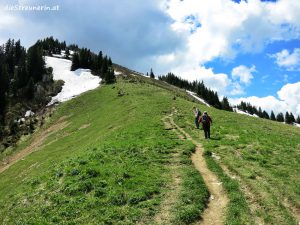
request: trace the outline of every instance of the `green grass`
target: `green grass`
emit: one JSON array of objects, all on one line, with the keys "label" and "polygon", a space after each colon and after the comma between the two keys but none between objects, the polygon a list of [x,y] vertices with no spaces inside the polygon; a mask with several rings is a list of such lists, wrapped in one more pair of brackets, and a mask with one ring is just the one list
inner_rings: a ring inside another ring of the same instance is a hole
[{"label": "green grass", "polygon": [[199,172],[193,168],[191,159],[191,155],[195,152],[195,146],[191,142],[187,142],[188,146],[182,153],[182,157],[181,162],[183,166],[182,170],[182,174],[183,180],[182,190],[179,196],[179,201],[175,204],[173,209],[175,213],[175,219],[171,224],[190,224],[197,221],[202,218],[199,212],[200,210],[201,214],[204,211],[208,201],[209,193],[201,176],[199,176]]},{"label": "green grass", "polygon": [[[165,130],[161,119],[172,112],[174,107],[179,111],[174,118],[175,122],[189,133],[196,140],[202,143],[206,151],[215,154],[221,158],[217,161],[208,154],[205,157],[209,168],[216,173],[222,182],[230,200],[226,213],[226,224],[253,224],[253,215],[249,213],[248,203],[237,180],[232,179],[223,172],[219,164],[226,165],[233,174],[237,174],[257,199],[260,208],[255,214],[263,219],[266,224],[297,224],[290,212],[283,204],[284,199],[293,207],[300,209],[300,179],[299,174],[300,132],[299,128],[270,121],[218,110],[197,104],[183,91],[162,82],[141,77],[119,79],[117,84],[104,86],[58,106],[49,123],[38,132],[57,123],[60,118],[64,116],[69,125],[65,128],[50,135],[40,150],[24,158],[0,175],[0,224],[153,224],[153,219],[160,210],[165,194],[172,182],[170,167],[175,150],[180,152],[180,172],[182,179],[179,196],[171,211],[173,220],[170,224],[189,224],[198,220],[207,202],[208,192],[200,175],[192,165],[190,156],[195,147],[188,141],[181,141],[172,130]],[[195,130],[192,109],[195,105],[209,112],[214,121],[211,140],[203,140],[203,130]],[[21,142],[15,152],[30,144],[32,137]],[[90,124],[84,129],[79,129],[85,124]],[[120,89],[124,96],[118,96]]]},{"label": "green grass", "polygon": [[[173,132],[165,130],[161,119],[165,115],[170,113],[174,104],[173,93],[159,87],[151,85],[137,79],[119,80],[116,85],[108,85],[80,96],[59,106],[52,117],[48,128],[64,116],[69,125],[65,128],[50,135],[46,140],[42,148],[21,160],[0,175],[0,223],[7,224],[115,224],[152,223],[155,215],[159,211],[163,195],[167,190],[167,186],[171,181],[169,163],[175,148],[183,152],[190,151],[191,146],[179,140]],[[207,190],[200,176],[190,163],[186,163],[182,173],[192,176],[185,179],[182,189],[183,194],[188,193],[188,189],[194,189],[186,198],[194,198],[193,202],[180,203],[182,207],[176,212],[184,217],[186,213],[194,215],[195,221],[204,207],[207,196]],[[122,96],[118,96],[119,89],[126,94]],[[23,147],[29,144],[29,140],[21,144]],[[192,212],[187,210],[186,205],[193,208]],[[181,217],[173,222],[180,224]],[[90,125],[84,129],[79,129],[86,124]],[[194,190],[198,184],[202,187]],[[183,159],[186,154],[181,154]]]},{"label": "green grass", "polygon": [[[182,102],[177,105],[179,112],[174,121],[186,130],[195,139],[202,143],[205,149],[219,156],[220,160],[216,161],[211,157],[206,157],[207,162],[211,170],[215,171],[224,184],[231,201],[229,207],[227,214],[227,224],[251,224],[251,220],[248,207],[246,205],[237,181],[233,180],[224,174],[218,164],[221,163],[227,166],[231,172],[238,175],[256,197],[260,208],[254,213],[260,217],[268,224],[297,224],[291,213],[283,204],[284,199],[288,201],[290,206],[300,209],[300,169],[299,165],[300,161],[300,130],[299,128],[268,120],[254,118],[230,112],[222,111],[207,107],[202,105],[198,105],[201,111],[208,111],[212,117],[214,122],[211,130],[211,140],[205,140],[203,131],[195,129],[193,115],[191,111],[192,107],[197,104]],[[235,194],[239,202],[232,204],[236,198],[231,196]]]}]

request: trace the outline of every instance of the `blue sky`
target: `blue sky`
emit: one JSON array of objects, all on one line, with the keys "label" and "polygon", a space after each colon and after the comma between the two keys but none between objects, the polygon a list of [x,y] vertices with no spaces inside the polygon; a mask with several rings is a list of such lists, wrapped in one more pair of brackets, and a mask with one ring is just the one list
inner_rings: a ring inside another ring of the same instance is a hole
[{"label": "blue sky", "polygon": [[[217,91],[221,96],[225,95],[229,97],[232,104],[244,100],[270,111],[290,111],[300,116],[300,4],[299,0],[284,0],[272,1],[250,0],[246,1],[214,0],[144,0],[88,0],[1,0],[0,5],[0,42],[4,42],[9,38],[21,39],[22,43],[29,48],[37,39],[51,36],[90,48],[96,52],[101,50],[110,55],[114,62],[145,73],[152,68],[157,75],[172,72],[188,80],[203,80],[207,86]],[[52,11],[44,10],[23,10],[27,6],[58,6],[59,10]],[[20,8],[12,10],[13,6]]]}]

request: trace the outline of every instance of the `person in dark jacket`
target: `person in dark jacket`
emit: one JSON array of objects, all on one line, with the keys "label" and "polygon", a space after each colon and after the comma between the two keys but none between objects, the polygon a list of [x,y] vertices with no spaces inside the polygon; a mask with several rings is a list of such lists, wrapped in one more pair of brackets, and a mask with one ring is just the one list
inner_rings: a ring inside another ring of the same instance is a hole
[{"label": "person in dark jacket", "polygon": [[202,123],[202,126],[204,131],[205,139],[210,139],[210,127],[212,123],[212,119],[211,118],[206,111],[205,111],[201,117],[199,119],[199,123]]},{"label": "person in dark jacket", "polygon": [[199,109],[195,107],[193,107],[193,112],[195,116],[195,120],[196,128],[199,129],[199,120],[201,113]]}]

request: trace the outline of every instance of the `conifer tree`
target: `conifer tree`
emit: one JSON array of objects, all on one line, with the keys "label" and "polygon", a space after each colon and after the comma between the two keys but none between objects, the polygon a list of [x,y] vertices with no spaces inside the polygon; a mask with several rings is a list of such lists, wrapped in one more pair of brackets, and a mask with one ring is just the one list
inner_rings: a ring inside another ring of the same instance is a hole
[{"label": "conifer tree", "polygon": [[290,119],[291,123],[294,123],[296,121],[294,116],[293,113],[290,113]]},{"label": "conifer tree", "polygon": [[223,99],[221,103],[222,105],[222,109],[229,111],[232,111],[232,109],[230,105],[227,97],[223,97]]},{"label": "conifer tree", "polygon": [[74,53],[72,58],[72,62],[71,71],[74,71],[80,67],[79,53],[78,55],[78,53]]},{"label": "conifer tree", "polygon": [[283,113],[278,113],[276,117],[276,120],[279,122],[284,122],[284,118]]},{"label": "conifer tree", "polygon": [[154,79],[155,77],[154,73],[153,72],[152,68],[151,67],[150,74],[150,78]]},{"label": "conifer tree", "polygon": [[300,124],[300,116],[298,114],[296,121],[296,123]]},{"label": "conifer tree", "polygon": [[263,118],[263,113],[261,107],[259,107],[258,112],[258,116],[261,118]]},{"label": "conifer tree", "polygon": [[270,119],[274,121],[276,120],[275,113],[274,115],[273,109],[271,112]]},{"label": "conifer tree", "polygon": [[263,118],[268,119],[270,119],[269,114],[264,110],[262,114],[263,116]]},{"label": "conifer tree", "polygon": [[43,58],[43,52],[42,48],[38,45],[33,45],[35,46],[30,47],[28,51],[28,56],[27,60],[28,62],[27,69],[30,76],[33,77],[34,81],[36,82],[41,80],[43,75],[45,72],[45,62]]},{"label": "conifer tree", "polygon": [[292,122],[290,115],[287,111],[285,115],[285,120],[284,120],[287,124],[291,124]]}]

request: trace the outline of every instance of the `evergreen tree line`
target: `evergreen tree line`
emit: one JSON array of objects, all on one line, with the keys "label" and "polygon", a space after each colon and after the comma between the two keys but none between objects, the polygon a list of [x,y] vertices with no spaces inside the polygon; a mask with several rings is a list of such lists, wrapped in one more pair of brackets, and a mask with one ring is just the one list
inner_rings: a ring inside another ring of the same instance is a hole
[{"label": "evergreen tree line", "polygon": [[23,115],[25,111],[29,109],[37,108],[48,103],[51,97],[48,95],[53,95],[59,91],[55,86],[52,74],[52,68],[46,68],[43,56],[43,51],[42,47],[36,44],[29,48],[28,51],[21,45],[20,40],[16,41],[10,38],[6,43],[0,46],[0,142],[6,136],[11,134],[16,129],[11,129],[14,125],[14,120]]},{"label": "evergreen tree line", "polygon": [[[65,51],[65,58],[68,59],[72,58],[72,63],[71,70],[73,71],[79,68],[90,69],[94,75],[98,75],[101,78],[107,83],[115,83],[115,77],[113,68],[113,64],[111,58],[106,55],[104,57],[102,51],[97,54],[93,53],[90,49],[84,48],[80,48],[75,44],[71,44],[67,46],[65,41],[61,42],[57,39],[55,39],[51,36],[42,40],[37,41],[36,45],[41,46],[45,55],[51,56],[54,54],[61,54],[62,51]],[[75,51],[71,58],[70,50]]]},{"label": "evergreen tree line", "polygon": [[273,111],[271,111],[270,115],[264,110],[261,109],[261,107],[258,108],[248,103],[241,101],[241,103],[236,107],[239,109],[252,115],[254,115],[254,114],[260,117],[260,118],[269,119],[275,121],[282,122],[286,122],[287,124],[291,124],[295,123],[295,122],[300,124],[300,116],[299,116],[295,119],[294,115],[292,113],[286,112],[285,115],[281,112],[276,115],[275,115]]},{"label": "evergreen tree line", "polygon": [[114,83],[116,79],[115,76],[114,72],[113,65],[111,58],[106,55],[104,57],[102,51],[101,51],[97,54],[93,53],[90,49],[84,48],[82,48],[77,51],[74,54],[72,58],[72,63],[71,70],[73,71],[79,68],[91,69],[92,73],[95,75],[97,75],[105,81],[105,83]]},{"label": "evergreen tree line", "polygon": [[214,91],[208,88],[204,85],[203,81],[196,81],[190,82],[184,79],[178,77],[172,73],[168,73],[167,75],[163,76],[158,76],[159,80],[161,80],[178,87],[181,88],[194,92],[200,97],[206,101],[207,103],[216,108],[229,111],[232,111],[232,107],[230,105],[227,97],[224,97],[220,102],[217,92]]},{"label": "evergreen tree line", "polygon": [[61,51],[64,50],[68,49],[65,41],[61,42],[57,39],[55,39],[51,36],[41,40],[38,40],[36,43],[36,45],[40,46],[44,51],[44,55],[52,56],[52,54],[61,54]]},{"label": "evergreen tree line", "polygon": [[[159,79],[175,86],[191,91],[195,92],[198,96],[205,100],[207,103],[216,108],[229,111],[233,111],[233,110],[228,101],[228,97],[223,97],[222,101],[220,101],[217,92],[215,92],[206,87],[203,82],[196,81],[190,82],[179,77],[178,77],[172,73],[169,73],[165,76],[158,76]],[[270,115],[266,111],[261,109],[261,107],[258,108],[248,103],[241,101],[237,108],[252,115],[256,115],[260,117],[260,118],[269,119],[274,121],[285,122],[288,124],[292,124],[296,122],[296,123],[300,124],[300,115],[296,119],[292,113],[286,112],[285,115],[283,113],[279,113],[275,116],[273,110]],[[152,68],[150,74],[154,74],[153,73]],[[153,79],[154,75],[152,75]]]}]

